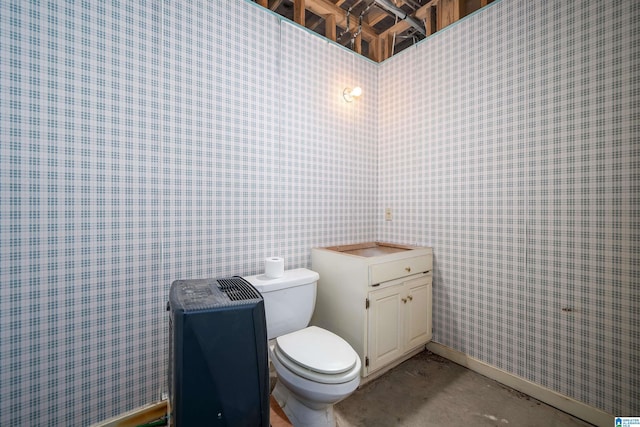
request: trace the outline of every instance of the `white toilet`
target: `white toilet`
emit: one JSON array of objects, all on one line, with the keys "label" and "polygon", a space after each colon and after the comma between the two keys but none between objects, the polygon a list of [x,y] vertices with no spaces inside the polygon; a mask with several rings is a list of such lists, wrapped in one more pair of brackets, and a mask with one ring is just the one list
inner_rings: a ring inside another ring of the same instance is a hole
[{"label": "white toilet", "polygon": [[351,394],[358,387],[360,380],[361,361],[353,348],[342,338],[326,330],[314,326],[308,327],[315,305],[318,273],[302,268],[285,271],[283,276],[275,279],[262,275],[245,277],[262,295],[264,299],[270,358],[275,368],[278,379],[273,395],[295,427],[332,427],[336,425],[333,409],[333,405]]}]

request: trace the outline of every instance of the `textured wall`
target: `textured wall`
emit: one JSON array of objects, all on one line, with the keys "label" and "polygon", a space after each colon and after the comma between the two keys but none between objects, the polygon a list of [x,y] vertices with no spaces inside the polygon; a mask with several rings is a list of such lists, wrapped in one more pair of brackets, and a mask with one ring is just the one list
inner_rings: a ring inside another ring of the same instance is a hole
[{"label": "textured wall", "polygon": [[[309,265],[309,247],[374,239],[373,201],[376,194],[377,66],[286,23],[248,2],[44,2],[2,1],[0,9],[0,425],[87,425],[158,400],[165,387],[166,351],[166,303],[169,285],[175,279],[258,273],[264,256],[285,256],[287,269]],[[346,104],[341,97],[343,88],[356,82],[365,89],[365,97],[357,104]]]},{"label": "textured wall", "polygon": [[[378,66],[280,20],[247,2],[129,2],[112,4],[4,1],[0,5],[0,385],[0,425],[86,425],[157,400],[164,385],[166,343],[164,303],[173,279],[259,272],[264,255],[284,255],[288,268],[308,265],[309,247],[374,239],[433,245],[436,263],[434,281],[435,339],[472,356],[614,414],[639,414],[638,221],[638,29],[639,9],[633,0],[600,3],[560,4],[547,11],[543,1],[502,0]],[[345,104],[340,95],[344,85],[361,84],[366,94],[357,104]],[[393,207],[394,222],[381,220],[385,206]]]},{"label": "textured wall", "polygon": [[556,3],[506,0],[497,3],[380,65],[379,214],[386,206],[394,209],[394,222],[380,222],[379,237],[383,240],[433,245],[435,261],[434,288],[434,340],[478,359],[613,414],[630,415],[640,413],[640,384],[639,169],[640,80],[638,66],[640,5],[634,1]]}]

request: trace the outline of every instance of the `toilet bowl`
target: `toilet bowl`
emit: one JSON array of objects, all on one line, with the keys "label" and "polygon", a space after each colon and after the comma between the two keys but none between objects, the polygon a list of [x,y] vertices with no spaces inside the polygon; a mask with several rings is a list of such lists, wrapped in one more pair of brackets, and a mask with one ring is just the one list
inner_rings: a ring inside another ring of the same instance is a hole
[{"label": "toilet bowl", "polygon": [[265,312],[269,342],[269,355],[277,375],[277,382],[272,394],[295,427],[332,427],[336,425],[333,409],[333,405],[345,398],[355,391],[360,382],[361,361],[354,349],[343,339],[330,331],[314,326],[307,327],[315,304],[316,283],[319,275],[315,272],[305,269],[287,270],[282,278],[273,279],[263,275],[244,277],[262,293],[265,304]]},{"label": "toilet bowl", "polygon": [[309,407],[319,408],[324,405],[336,403],[352,393],[358,387],[361,362],[355,351],[342,338],[323,329],[313,326],[276,339],[274,344],[270,346],[270,355],[279,379]]},{"label": "toilet bowl", "polygon": [[278,338],[270,344],[270,356],[277,374],[277,382],[273,395],[295,426],[318,427],[335,426],[335,419],[332,406],[351,394],[359,386],[361,362],[354,350],[342,338],[323,329],[313,326]]}]

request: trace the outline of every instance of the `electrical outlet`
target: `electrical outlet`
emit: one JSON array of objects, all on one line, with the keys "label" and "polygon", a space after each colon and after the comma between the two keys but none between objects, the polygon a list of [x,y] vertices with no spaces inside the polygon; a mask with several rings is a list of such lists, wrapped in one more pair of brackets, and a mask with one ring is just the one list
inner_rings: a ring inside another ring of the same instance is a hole
[{"label": "electrical outlet", "polygon": [[385,211],[385,220],[388,221],[392,221],[392,212],[391,208],[386,208]]}]

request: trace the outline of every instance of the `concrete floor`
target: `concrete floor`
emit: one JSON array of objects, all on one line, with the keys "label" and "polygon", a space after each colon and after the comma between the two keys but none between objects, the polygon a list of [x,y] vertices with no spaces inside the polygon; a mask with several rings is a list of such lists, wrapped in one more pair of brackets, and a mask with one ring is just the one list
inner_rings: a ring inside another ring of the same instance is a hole
[{"label": "concrete floor", "polygon": [[364,385],[351,396],[334,406],[339,427],[369,427],[490,426],[513,427],[527,426],[564,427],[591,426],[591,425],[519,392],[434,354],[424,351],[375,380]]}]

